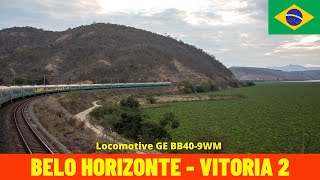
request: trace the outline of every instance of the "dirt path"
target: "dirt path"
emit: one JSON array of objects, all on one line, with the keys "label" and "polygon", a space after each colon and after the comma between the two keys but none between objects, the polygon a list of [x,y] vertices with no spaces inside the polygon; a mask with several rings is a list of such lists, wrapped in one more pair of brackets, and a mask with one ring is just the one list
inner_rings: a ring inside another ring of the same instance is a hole
[{"label": "dirt path", "polygon": [[[97,134],[97,136],[104,138],[105,138],[110,142],[118,144],[122,144],[127,143],[125,144],[132,143],[130,141],[124,138],[123,138],[118,134],[109,130],[105,130],[102,126],[94,125],[90,123],[90,118],[89,114],[95,109],[99,107],[101,107],[101,105],[99,105],[96,103],[100,101],[96,101],[92,103],[93,105],[94,106],[84,111],[79,113],[74,116],[77,120],[84,122],[85,122],[85,126],[90,129]],[[134,151],[138,154],[154,153],[158,153],[160,152],[152,151],[152,152],[145,150],[136,150],[138,151]]]},{"label": "dirt path", "polygon": [[93,105],[94,106],[84,111],[79,113],[74,116],[77,120],[84,122],[85,122],[85,126],[95,132],[99,137],[103,137],[104,135],[104,128],[100,126],[95,126],[91,124],[88,117],[91,112],[95,109],[99,107],[101,107],[102,106],[97,104],[98,101],[96,101],[92,103]]}]

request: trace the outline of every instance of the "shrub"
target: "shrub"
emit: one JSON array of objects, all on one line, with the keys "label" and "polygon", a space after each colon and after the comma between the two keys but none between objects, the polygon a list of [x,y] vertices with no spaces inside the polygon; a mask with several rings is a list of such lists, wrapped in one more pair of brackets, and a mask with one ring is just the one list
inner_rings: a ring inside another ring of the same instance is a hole
[{"label": "shrub", "polygon": [[252,81],[244,81],[240,82],[241,86],[244,87],[252,86],[256,86],[256,84]]},{"label": "shrub", "polygon": [[178,85],[181,92],[186,94],[197,93],[197,92],[200,93],[204,92],[215,91],[219,89],[215,83],[216,82],[214,82],[210,80],[205,80],[196,85],[188,81],[184,81],[182,82]]},{"label": "shrub", "polygon": [[157,100],[158,99],[153,98],[155,97],[149,96],[145,99],[151,104],[155,104]]},{"label": "shrub", "polygon": [[125,137],[133,139],[137,139],[141,131],[142,121],[143,121],[141,113],[137,112],[126,112],[121,115],[121,120],[114,125],[115,130],[120,134],[123,134]]},{"label": "shrub", "polygon": [[178,120],[174,119],[171,123],[171,127],[174,129],[178,128],[180,126],[180,122]]},{"label": "shrub", "polygon": [[189,81],[184,81],[180,83],[179,82],[178,86],[180,90],[181,91],[186,94],[188,94],[195,93],[196,91],[196,86]]},{"label": "shrub", "polygon": [[213,81],[207,80],[205,80],[201,82],[197,87],[197,92],[206,92],[219,90],[218,89],[216,85]]},{"label": "shrub", "polygon": [[90,114],[92,116],[96,119],[101,126],[108,127],[113,126],[118,122],[122,119],[121,118],[122,110],[118,104],[112,103],[107,103],[98,108],[93,110]]},{"label": "shrub", "polygon": [[256,86],[256,84],[252,81],[250,81],[246,84],[248,84],[248,86]]},{"label": "shrub", "polygon": [[164,128],[168,125],[172,126],[170,127],[174,129],[175,129],[179,127],[180,125],[180,123],[176,118],[175,114],[171,112],[167,113],[165,113],[161,119],[159,121],[160,126]]},{"label": "shrub", "polygon": [[139,140],[146,143],[151,143],[163,141],[169,141],[171,140],[171,136],[163,127],[158,124],[149,122],[147,122],[142,125],[142,131],[140,137],[139,135]]},{"label": "shrub", "polygon": [[130,96],[126,99],[122,99],[120,103],[122,107],[126,107],[134,109],[134,108],[138,108],[140,106],[139,101],[132,96]]}]

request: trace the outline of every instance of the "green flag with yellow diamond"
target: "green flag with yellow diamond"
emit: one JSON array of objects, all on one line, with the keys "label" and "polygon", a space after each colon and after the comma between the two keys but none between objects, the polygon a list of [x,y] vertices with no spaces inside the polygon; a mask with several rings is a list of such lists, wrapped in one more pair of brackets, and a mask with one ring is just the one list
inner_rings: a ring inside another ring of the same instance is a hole
[{"label": "green flag with yellow diamond", "polygon": [[320,34],[320,0],[269,0],[269,34]]}]

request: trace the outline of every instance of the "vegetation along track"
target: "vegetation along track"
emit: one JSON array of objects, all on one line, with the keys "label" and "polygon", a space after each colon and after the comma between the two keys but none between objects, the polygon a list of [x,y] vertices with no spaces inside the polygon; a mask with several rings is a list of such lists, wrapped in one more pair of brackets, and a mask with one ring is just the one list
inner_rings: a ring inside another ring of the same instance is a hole
[{"label": "vegetation along track", "polygon": [[41,134],[32,124],[30,121],[30,117],[27,111],[29,104],[35,99],[31,98],[33,99],[28,99],[24,100],[19,103],[14,107],[13,116],[14,122],[23,145],[27,153],[34,154],[51,154],[58,153],[58,152]]}]

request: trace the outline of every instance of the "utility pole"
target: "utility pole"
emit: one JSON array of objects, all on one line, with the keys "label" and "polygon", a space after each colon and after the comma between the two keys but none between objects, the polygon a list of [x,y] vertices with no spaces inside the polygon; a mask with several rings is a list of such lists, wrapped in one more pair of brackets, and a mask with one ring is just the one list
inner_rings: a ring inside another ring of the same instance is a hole
[{"label": "utility pole", "polygon": [[46,85],[46,76],[44,74],[43,79],[43,83],[45,87]]},{"label": "utility pole", "polygon": [[[2,100],[3,95],[1,91],[0,101],[2,101]],[[0,109],[1,107],[1,102],[0,104]]]},{"label": "utility pole", "polygon": [[14,74],[13,82],[14,87],[15,85],[16,77],[14,73],[13,76]]},{"label": "utility pole", "polygon": [[72,81],[72,75],[70,78],[70,84],[74,83]]}]

